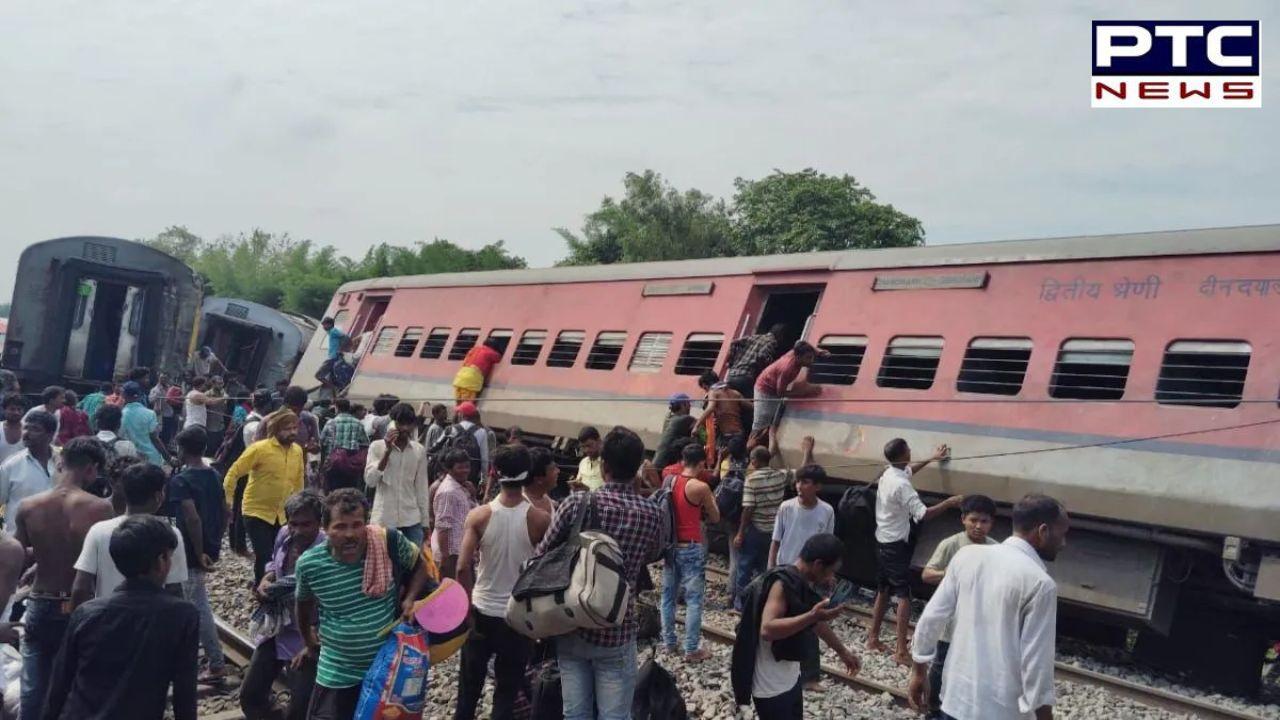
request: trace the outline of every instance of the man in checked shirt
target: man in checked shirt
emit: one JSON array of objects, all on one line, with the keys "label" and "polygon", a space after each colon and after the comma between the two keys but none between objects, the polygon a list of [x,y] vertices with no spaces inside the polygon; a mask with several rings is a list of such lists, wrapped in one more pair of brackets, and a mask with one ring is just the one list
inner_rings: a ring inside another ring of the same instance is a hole
[{"label": "man in checked shirt", "polygon": [[[595,503],[595,518],[584,525],[584,529],[600,530],[614,539],[623,552],[625,578],[634,592],[640,572],[660,556],[659,511],[635,491],[635,479],[644,459],[644,444],[635,433],[625,427],[616,427],[604,437],[601,455],[605,483],[593,493],[575,493],[558,506],[547,534],[535,552],[535,557],[567,541],[578,513],[585,511],[589,500]],[[637,671],[636,625],[633,593],[623,622],[619,627],[596,631],[583,630],[557,638],[557,652],[561,677],[564,720],[626,720],[630,718]]]}]

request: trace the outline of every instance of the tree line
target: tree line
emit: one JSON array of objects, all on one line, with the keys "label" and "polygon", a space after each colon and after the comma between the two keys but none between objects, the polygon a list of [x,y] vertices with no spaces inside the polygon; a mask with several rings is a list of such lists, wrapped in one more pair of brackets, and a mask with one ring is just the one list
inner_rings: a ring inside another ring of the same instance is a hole
[{"label": "tree line", "polygon": [[[567,244],[567,254],[558,265],[585,265],[923,245],[925,232],[919,220],[876,200],[872,192],[849,175],[834,176],[807,169],[797,172],[778,171],[758,180],[735,179],[733,199],[726,201],[695,189],[678,190],[654,170],[625,174],[621,197],[604,196],[599,208],[585,216],[580,229],[554,228]],[[207,240],[178,225],[142,242],[183,260],[202,276],[210,294],[243,299],[319,318],[336,290],[344,282],[372,277],[525,268],[526,259],[512,254],[501,239],[473,251],[441,238],[406,246],[378,243],[357,259],[339,255],[333,247],[259,230]]]}]

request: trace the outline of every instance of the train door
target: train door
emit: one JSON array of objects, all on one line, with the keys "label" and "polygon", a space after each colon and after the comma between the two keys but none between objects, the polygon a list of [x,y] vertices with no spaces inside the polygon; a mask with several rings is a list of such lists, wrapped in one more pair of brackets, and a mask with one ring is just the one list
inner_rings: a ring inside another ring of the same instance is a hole
[{"label": "train door", "polygon": [[63,373],[69,378],[84,378],[90,335],[93,324],[94,303],[97,291],[97,281],[92,279],[80,280],[76,288],[75,303],[73,311],[72,327],[68,337]]},{"label": "train door", "polygon": [[[124,302],[122,307],[120,321],[117,327],[117,342],[113,365],[110,374],[114,375],[116,368],[130,369],[136,366],[136,354],[140,338],[145,296],[145,289],[135,286],[126,286]],[[108,333],[111,328],[105,328]]]},{"label": "train door", "polygon": [[369,344],[369,340],[389,305],[391,297],[387,296],[372,297],[366,295],[362,300],[347,334],[352,338],[357,356],[361,356]]},{"label": "train door", "polygon": [[67,377],[101,381],[111,380],[117,368],[129,368],[135,364],[141,330],[145,294],[142,287],[86,278],[80,280],[76,287],[72,326],[68,336],[63,372]]},{"label": "train door", "polygon": [[761,294],[761,308],[754,330],[756,334],[769,332],[775,325],[781,325],[784,329],[782,347],[787,349],[798,340],[805,338],[809,327],[820,303],[824,285],[803,285],[799,286],[757,286],[757,292]]}]

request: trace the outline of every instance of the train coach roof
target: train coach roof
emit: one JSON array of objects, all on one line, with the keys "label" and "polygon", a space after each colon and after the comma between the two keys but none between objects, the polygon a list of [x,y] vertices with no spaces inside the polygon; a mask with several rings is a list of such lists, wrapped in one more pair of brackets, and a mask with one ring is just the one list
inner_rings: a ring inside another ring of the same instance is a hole
[{"label": "train coach roof", "polygon": [[796,254],[492,271],[436,274],[367,279],[343,284],[340,292],[421,287],[515,285],[733,276],[765,273],[906,268],[1139,257],[1247,253],[1280,250],[1280,225],[1251,226],[974,243],[932,245],[924,247],[834,251]]}]

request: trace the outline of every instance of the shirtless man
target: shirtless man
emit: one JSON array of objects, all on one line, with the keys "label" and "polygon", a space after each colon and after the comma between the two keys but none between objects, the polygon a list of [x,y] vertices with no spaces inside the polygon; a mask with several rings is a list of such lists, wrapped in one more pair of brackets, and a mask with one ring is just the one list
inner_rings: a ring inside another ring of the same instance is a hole
[{"label": "shirtless man", "polygon": [[21,648],[23,663],[20,717],[27,718],[41,717],[53,663],[69,621],[71,590],[75,575],[74,565],[90,526],[113,516],[112,503],[87,492],[85,488],[95,482],[105,465],[105,453],[100,443],[92,438],[82,437],[70,440],[61,452],[61,470],[53,489],[26,498],[17,509],[15,539],[28,550],[37,566],[32,590],[26,602],[24,621],[26,630]]}]

